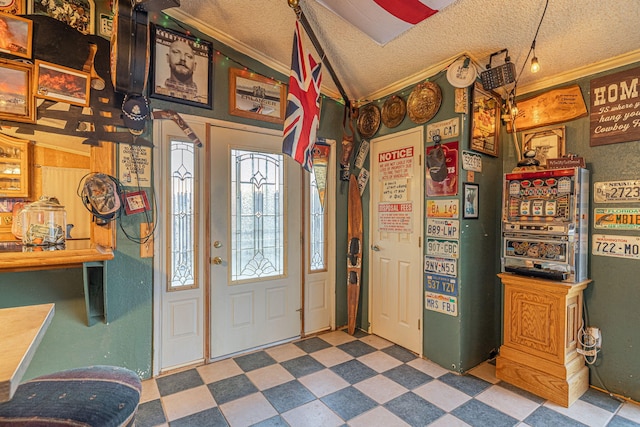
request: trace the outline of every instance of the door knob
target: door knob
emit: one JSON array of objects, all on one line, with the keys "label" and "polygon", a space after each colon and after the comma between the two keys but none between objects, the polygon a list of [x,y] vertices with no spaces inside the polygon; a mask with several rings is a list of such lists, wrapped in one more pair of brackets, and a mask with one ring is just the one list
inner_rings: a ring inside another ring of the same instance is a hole
[{"label": "door knob", "polygon": [[376,251],[380,251],[380,247],[378,245],[374,244],[372,245],[371,246],[371,250]]},{"label": "door knob", "polygon": [[216,248],[221,248],[222,246],[222,242],[218,241],[214,241],[213,245],[215,249]]},{"label": "door knob", "polygon": [[223,261],[221,257],[217,256],[213,258],[212,261],[213,264],[218,265],[222,264]]}]

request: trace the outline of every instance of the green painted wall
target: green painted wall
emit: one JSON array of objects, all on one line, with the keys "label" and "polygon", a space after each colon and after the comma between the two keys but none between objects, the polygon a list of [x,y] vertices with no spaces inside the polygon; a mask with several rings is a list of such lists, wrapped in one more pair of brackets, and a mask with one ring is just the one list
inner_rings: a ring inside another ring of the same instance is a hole
[{"label": "green painted wall", "polygon": [[[638,351],[640,344],[640,311],[637,306],[640,301],[640,289],[638,278],[640,270],[640,261],[591,255],[591,236],[594,232],[592,219],[590,222],[589,249],[589,277],[593,280],[584,292],[585,310],[588,316],[588,325],[599,327],[602,334],[602,350],[598,355],[596,363],[590,367],[590,384],[640,402],[640,359]],[[591,147],[589,116],[560,124],[566,127],[566,151],[584,157],[590,172],[590,193],[593,193],[593,183],[598,182],[639,179],[640,163],[640,141],[634,141]],[[579,79],[576,83],[580,86],[588,111],[590,111],[590,80],[627,69],[640,67],[640,62],[627,66]],[[516,164],[515,148],[509,144],[504,159],[504,171],[510,171]],[[590,194],[589,216],[596,207],[640,207],[639,203],[611,204],[595,204]],[[638,235],[638,231],[612,230],[595,230],[595,234]],[[522,134],[518,133],[519,139],[522,142]],[[526,94],[526,98],[536,94]]]},{"label": "green painted wall", "polygon": [[151,259],[139,259],[139,246],[128,241],[120,231],[118,235],[118,249],[113,260],[107,262],[108,276],[108,291],[107,302],[111,321],[107,325],[100,321],[90,327],[86,323],[85,301],[83,294],[83,277],[81,268],[0,274],[0,308],[55,302],[55,315],[25,375],[25,379],[69,368],[99,364],[123,366],[135,370],[143,379],[151,375],[152,282],[151,277]]},{"label": "green painted wall", "polygon": [[[483,172],[475,174],[474,182],[480,184],[480,218],[476,220],[460,220],[462,232],[460,237],[461,253],[458,263],[459,275],[459,290],[458,305],[459,315],[455,317],[424,309],[423,339],[423,356],[448,369],[463,372],[486,360],[499,345],[500,331],[500,282],[496,276],[499,271],[499,263],[496,255],[499,251],[499,229],[495,225],[499,220],[500,190],[500,179],[502,172],[502,159],[483,155]],[[346,223],[347,184],[341,183],[338,190],[337,265],[336,284],[338,300],[345,303],[337,307],[337,326],[346,324],[346,302],[342,298],[346,293]],[[469,150],[469,115],[454,113],[454,89],[447,81],[445,71],[428,79],[440,86],[442,93],[442,102],[438,113],[424,126],[427,139],[426,125],[456,117],[460,120],[461,133],[457,138],[443,139],[443,143],[459,141],[459,150]],[[357,326],[365,330],[369,329],[368,316],[369,283],[368,276],[368,250],[364,250],[363,273]],[[363,194],[364,248],[369,248],[370,194],[368,185]],[[390,129],[381,124],[374,138],[406,130],[418,126],[407,116],[397,128]],[[462,184],[466,179],[466,172],[461,169],[461,154],[459,154],[458,177],[458,196],[437,198],[444,199],[456,198],[462,200]],[[413,89],[414,85],[403,89],[395,94],[406,100]],[[355,147],[356,152],[362,139],[356,130]],[[386,98],[371,101],[381,109]],[[422,153],[423,165],[423,175],[413,179],[425,179],[424,160],[425,153]],[[370,158],[363,167],[370,171]],[[434,142],[427,140],[424,147],[431,147]],[[352,172],[356,174],[360,171],[352,166]],[[423,299],[423,294],[415,297]]]}]

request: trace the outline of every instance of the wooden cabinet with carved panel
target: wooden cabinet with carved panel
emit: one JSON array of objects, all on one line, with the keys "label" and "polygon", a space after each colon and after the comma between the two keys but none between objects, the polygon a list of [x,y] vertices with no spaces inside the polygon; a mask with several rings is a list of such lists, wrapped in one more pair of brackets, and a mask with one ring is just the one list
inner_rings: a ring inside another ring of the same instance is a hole
[{"label": "wooden cabinet with carved panel", "polygon": [[30,165],[32,149],[32,144],[29,140],[25,140],[8,136],[0,133],[0,198],[28,198],[30,195]]},{"label": "wooden cabinet with carved panel", "polygon": [[533,278],[507,273],[497,275],[502,279],[504,293],[503,342],[496,363],[496,377],[560,405],[567,407],[581,396],[589,386],[589,372],[582,356],[576,351],[578,347],[578,333],[581,326],[582,313],[583,291],[588,286],[589,280],[573,284]]}]

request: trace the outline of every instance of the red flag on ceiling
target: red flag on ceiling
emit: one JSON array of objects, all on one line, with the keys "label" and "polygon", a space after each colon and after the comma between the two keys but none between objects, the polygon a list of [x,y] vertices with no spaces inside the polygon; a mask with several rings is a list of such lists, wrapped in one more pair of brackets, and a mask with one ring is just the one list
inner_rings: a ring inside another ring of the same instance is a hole
[{"label": "red flag on ceiling", "polygon": [[456,0],[315,0],[358,28],[365,33],[379,44],[384,45],[413,26],[436,13]]},{"label": "red flag on ceiling", "polygon": [[305,55],[300,34],[299,24],[296,20],[296,26],[294,34],[292,59],[284,127],[283,152],[291,157],[303,166],[307,171],[311,171],[313,166],[312,152],[316,139],[316,135],[319,122],[319,103],[321,79],[322,79],[321,66],[311,55]]}]

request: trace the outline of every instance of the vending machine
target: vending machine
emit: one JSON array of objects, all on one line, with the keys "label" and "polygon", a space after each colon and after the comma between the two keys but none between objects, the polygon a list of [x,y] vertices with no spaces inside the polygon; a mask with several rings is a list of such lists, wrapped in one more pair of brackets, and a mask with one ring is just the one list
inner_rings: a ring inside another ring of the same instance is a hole
[{"label": "vending machine", "polygon": [[570,168],[508,173],[504,175],[502,224],[502,271],[523,275],[573,283],[586,280],[588,272],[588,214],[589,192],[589,170],[582,168]]}]

